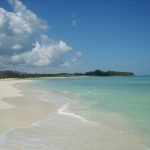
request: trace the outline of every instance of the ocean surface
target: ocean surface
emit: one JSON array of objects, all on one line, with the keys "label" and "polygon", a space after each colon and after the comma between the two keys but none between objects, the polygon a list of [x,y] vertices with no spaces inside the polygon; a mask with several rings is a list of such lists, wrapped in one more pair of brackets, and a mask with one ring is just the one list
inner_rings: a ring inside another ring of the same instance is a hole
[{"label": "ocean surface", "polygon": [[69,78],[47,78],[31,79],[35,81],[22,86],[21,88],[31,90],[44,91],[44,94],[40,94],[39,96],[41,100],[53,103],[57,108],[54,112],[50,113],[48,117],[34,123],[29,127],[10,129],[0,135],[0,150],[150,150],[150,77],[82,77],[76,78],[71,77]]}]

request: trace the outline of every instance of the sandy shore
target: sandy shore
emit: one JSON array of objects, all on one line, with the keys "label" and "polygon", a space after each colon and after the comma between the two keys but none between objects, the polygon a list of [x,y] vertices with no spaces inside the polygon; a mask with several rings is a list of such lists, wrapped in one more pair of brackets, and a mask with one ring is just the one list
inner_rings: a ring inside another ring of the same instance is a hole
[{"label": "sandy shore", "polygon": [[12,79],[9,79],[5,80],[0,80],[0,132],[10,128],[21,127],[29,125],[33,124],[32,123],[42,119],[46,118],[50,112],[54,110],[54,108],[51,103],[42,101],[38,98],[38,93],[34,92],[36,91],[31,91],[30,93],[30,90],[26,91],[20,91],[22,90],[16,88],[15,84],[21,84],[31,82],[30,80],[22,80]]},{"label": "sandy shore", "polygon": [[25,80],[9,79],[3,79],[5,80],[0,80],[0,110],[5,109],[11,108],[15,106],[9,104],[1,99],[5,98],[18,97],[24,96],[21,94],[21,91],[13,86],[15,84],[19,83],[23,83],[32,82],[29,80]]}]

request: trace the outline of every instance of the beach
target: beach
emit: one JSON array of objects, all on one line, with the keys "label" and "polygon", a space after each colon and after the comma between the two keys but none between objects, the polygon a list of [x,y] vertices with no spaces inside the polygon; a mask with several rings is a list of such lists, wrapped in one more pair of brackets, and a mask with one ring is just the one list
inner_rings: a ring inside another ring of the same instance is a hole
[{"label": "beach", "polygon": [[3,79],[5,80],[0,80],[0,125],[0,133],[10,128],[21,127],[27,126],[32,124],[32,123],[44,118],[46,118],[48,115],[53,109],[53,105],[51,103],[45,102],[40,100],[32,90],[32,95],[29,91],[27,92],[23,91],[15,87],[16,84],[24,84],[32,82],[31,80],[8,79]]},{"label": "beach", "polygon": [[[49,149],[56,150],[125,150],[149,150],[150,147],[149,142],[148,126],[142,129],[138,123],[133,121],[121,112],[126,105],[121,103],[119,95],[124,96],[126,90],[123,85],[129,81],[130,84],[144,83],[143,79],[128,78],[53,78],[41,78],[39,79],[26,80],[12,79],[0,80],[1,93],[0,96],[0,148],[3,150],[49,150]],[[116,104],[117,106],[118,112],[114,110]],[[131,98],[127,106],[131,105],[134,101],[131,104]],[[116,102],[116,95],[120,103]],[[143,121],[142,125],[148,123]],[[149,89],[144,88],[144,92]],[[110,106],[105,109],[106,105]],[[131,88],[132,93],[134,88]],[[132,113],[129,114],[132,118]],[[129,108],[127,112],[130,112]],[[129,96],[132,98],[132,95]],[[141,91],[140,95],[142,95]]]}]

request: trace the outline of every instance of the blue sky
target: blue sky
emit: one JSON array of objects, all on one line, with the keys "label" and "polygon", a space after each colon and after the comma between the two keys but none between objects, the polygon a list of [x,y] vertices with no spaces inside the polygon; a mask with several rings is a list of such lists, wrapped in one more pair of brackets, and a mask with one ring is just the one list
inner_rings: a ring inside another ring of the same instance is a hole
[{"label": "blue sky", "polygon": [[[22,54],[30,51],[29,48],[23,49],[26,45],[23,43],[19,44],[19,40],[13,41],[11,46],[19,50],[12,54],[18,56],[12,56],[8,59],[13,59],[13,65],[11,65],[10,61],[0,61],[1,68],[7,68],[28,71],[62,72],[63,71],[68,72],[81,71],[85,71],[97,69],[107,70],[132,71],[138,74],[150,74],[150,8],[150,0],[75,0],[22,0],[22,5],[27,7],[26,9],[37,15],[37,19],[41,19],[47,27],[44,28],[42,23],[37,29],[35,33],[27,37],[31,38],[32,44],[37,45],[31,47],[31,51],[35,49],[38,51],[38,56],[30,53],[30,59],[28,54]],[[41,44],[41,33],[48,37],[48,39],[53,41],[52,44],[59,48],[59,50],[51,50],[51,52],[47,49],[52,46],[49,43],[46,48],[42,42]],[[0,7],[10,12],[11,11],[15,13],[13,9],[15,4],[11,8],[6,0],[0,0]],[[37,47],[43,48],[43,52],[46,51],[53,54],[48,57],[39,57],[39,51]],[[0,55],[2,56],[1,60],[4,60],[7,55],[0,51]],[[4,26],[0,27],[0,33],[4,33]],[[40,60],[39,62],[34,62],[30,60],[32,57],[36,60]],[[14,3],[19,0],[10,0]],[[35,44],[38,40],[40,44]],[[54,56],[54,51],[58,51]],[[9,53],[9,52],[6,48],[6,52]],[[46,61],[44,63],[42,59]],[[26,15],[31,14],[27,13]],[[59,66],[63,64],[63,66]]]}]

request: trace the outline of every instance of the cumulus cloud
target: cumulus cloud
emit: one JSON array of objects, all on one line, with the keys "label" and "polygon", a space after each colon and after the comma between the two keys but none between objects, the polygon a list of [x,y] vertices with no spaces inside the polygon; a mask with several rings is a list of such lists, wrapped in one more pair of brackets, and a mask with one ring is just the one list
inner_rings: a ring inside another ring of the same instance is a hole
[{"label": "cumulus cloud", "polygon": [[10,12],[2,8],[0,8],[0,42],[1,40],[0,51],[1,53],[6,54],[12,55],[15,52],[12,50],[18,50],[17,53],[21,53],[24,51],[31,50],[32,48],[32,44],[34,41],[35,37],[39,35],[39,33],[45,31],[48,27],[45,22],[37,17],[34,13],[29,10],[18,0],[8,0],[9,4],[11,4],[13,10],[14,11]]},{"label": "cumulus cloud", "polygon": [[57,42],[53,41],[50,42],[50,40],[47,44],[43,42],[43,43],[40,44],[37,40],[32,51],[27,52],[12,56],[12,58],[11,56],[12,62],[16,63],[25,64],[31,66],[46,66],[59,64],[60,65],[63,63],[57,63],[62,61],[63,55],[71,50],[71,46],[70,48],[65,42],[61,41]]},{"label": "cumulus cloud", "polygon": [[75,65],[80,54],[79,53],[74,56],[70,61],[66,61],[64,56],[70,52],[72,48],[65,42],[61,40],[62,41],[55,41],[46,36],[44,33],[48,28],[48,26],[45,21],[41,19],[34,13],[26,8],[26,6],[19,0],[8,0],[8,2],[12,7],[12,12],[10,12],[2,8],[0,8],[0,63],[1,67],[10,64],[8,65],[37,66],[54,66],[58,67],[67,66],[66,64],[68,63],[68,66]]}]

